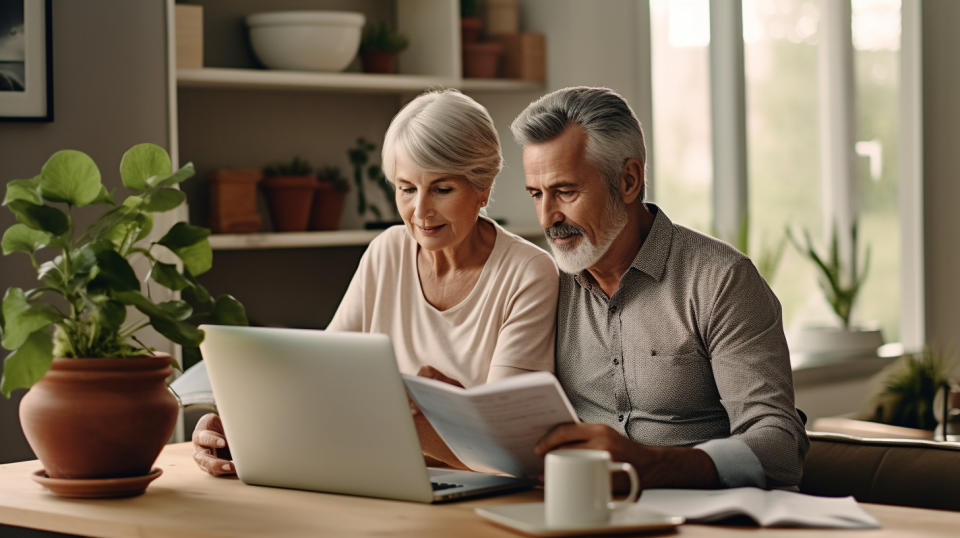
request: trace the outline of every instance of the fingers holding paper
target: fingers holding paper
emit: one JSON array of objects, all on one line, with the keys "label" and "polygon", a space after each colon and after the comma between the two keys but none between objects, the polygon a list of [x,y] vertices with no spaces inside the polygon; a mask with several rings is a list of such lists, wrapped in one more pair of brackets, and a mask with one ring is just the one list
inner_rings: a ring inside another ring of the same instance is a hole
[{"label": "fingers holding paper", "polygon": [[219,416],[213,413],[208,413],[198,421],[193,432],[192,441],[194,452],[194,460],[200,468],[214,476],[227,476],[236,474],[224,433],[223,425]]},{"label": "fingers holding paper", "polygon": [[417,376],[430,378],[450,384],[461,388],[465,388],[463,384],[457,380],[446,375],[444,373],[432,366],[426,365],[421,367],[417,373]]}]

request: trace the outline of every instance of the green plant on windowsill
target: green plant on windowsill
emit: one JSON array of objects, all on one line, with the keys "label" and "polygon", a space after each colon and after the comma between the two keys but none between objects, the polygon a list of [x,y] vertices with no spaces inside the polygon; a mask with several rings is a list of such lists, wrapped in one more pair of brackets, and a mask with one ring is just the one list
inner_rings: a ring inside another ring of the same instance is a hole
[{"label": "green plant on windowsill", "polygon": [[[3,254],[24,253],[37,273],[38,286],[32,289],[8,288],[3,297],[0,321],[3,347],[10,351],[4,362],[1,390],[7,397],[16,388],[29,388],[46,374],[54,358],[120,358],[150,355],[154,352],[137,335],[148,326],[182,347],[186,364],[199,358],[197,347],[204,337],[197,325],[203,323],[247,325],[244,306],[228,294],[213,298],[196,278],[211,269],[212,255],[207,229],[178,221],[157,241],[144,243],[153,228],[153,214],[173,210],[185,202],[185,194],[175,186],[195,174],[191,163],[174,172],[166,150],[153,144],[137,144],[124,153],[120,165],[120,176],[125,187],[133,192],[118,204],[102,183],[100,171],[90,156],[75,150],[61,150],[52,155],[35,178],[9,180],[3,203],[20,221],[6,229],[2,237]],[[75,209],[86,206],[103,207],[102,215],[84,230],[75,229]],[[180,299],[157,302],[151,298],[151,287],[158,286],[180,293]],[[134,258],[144,259],[152,266],[144,282],[140,282],[129,261]],[[127,306],[135,307],[146,319],[127,320]]]},{"label": "green plant on windowsill", "polygon": [[814,243],[808,230],[803,230],[803,244],[788,227],[786,231],[787,238],[800,254],[809,258],[819,272],[818,282],[825,298],[841,322],[844,329],[851,329],[851,315],[858,295],[866,279],[870,263],[870,246],[866,245],[864,264],[861,272],[858,262],[859,251],[858,240],[858,225],[855,221],[851,226],[850,235],[850,250],[849,263],[845,263],[841,258],[837,227],[833,226],[830,243],[826,253],[819,252]]},{"label": "green plant on windowsill", "polygon": [[[356,140],[356,144],[346,152],[353,169],[353,175],[354,183],[357,189],[357,211],[361,218],[368,212],[372,213],[377,221],[383,221],[383,213],[376,205],[368,202],[365,184],[367,180],[371,181],[383,194],[395,216],[399,217],[394,200],[394,188],[386,178],[379,164],[370,162],[370,154],[376,148],[374,144],[361,137]],[[363,175],[366,171],[366,179]]]},{"label": "green plant on windowsill", "polygon": [[934,413],[934,400],[939,392],[950,383],[949,375],[955,364],[947,355],[926,346],[921,352],[904,355],[900,360],[883,371],[879,376],[882,384],[878,394],[873,399],[873,416],[869,419],[893,425],[934,431],[937,423]]}]

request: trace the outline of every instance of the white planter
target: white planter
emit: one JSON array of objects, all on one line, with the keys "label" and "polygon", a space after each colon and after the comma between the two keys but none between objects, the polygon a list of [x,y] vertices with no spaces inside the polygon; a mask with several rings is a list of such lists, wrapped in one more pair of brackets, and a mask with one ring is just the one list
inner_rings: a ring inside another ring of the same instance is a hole
[{"label": "white planter", "polygon": [[876,356],[878,348],[884,344],[882,333],[879,329],[864,329],[854,328],[849,330],[837,327],[817,326],[806,326],[792,334],[790,349],[792,353],[827,359],[838,359]]}]

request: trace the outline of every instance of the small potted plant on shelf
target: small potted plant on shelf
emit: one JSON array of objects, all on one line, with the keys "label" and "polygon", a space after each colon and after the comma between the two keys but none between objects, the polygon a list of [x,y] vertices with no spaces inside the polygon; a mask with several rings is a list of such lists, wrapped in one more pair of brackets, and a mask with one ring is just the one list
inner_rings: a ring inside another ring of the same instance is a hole
[{"label": "small potted plant on shelf", "polygon": [[344,206],[346,194],[349,189],[349,184],[339,168],[334,166],[328,166],[319,168],[317,175],[317,188],[311,215],[310,230],[338,230],[340,220]]},{"label": "small potted plant on shelf", "polygon": [[855,221],[851,226],[849,240],[850,248],[847,260],[841,255],[837,229],[833,227],[828,252],[820,252],[816,247],[808,231],[804,229],[803,242],[788,228],[786,232],[788,240],[800,254],[807,257],[819,273],[818,281],[825,298],[840,322],[841,327],[814,326],[804,327],[796,336],[794,350],[814,355],[843,357],[873,355],[883,343],[882,332],[878,329],[853,326],[851,319],[856,300],[867,277],[870,261],[870,245],[865,248],[865,260],[861,269],[859,263],[858,226]]},{"label": "small potted plant on shelf", "polygon": [[[365,228],[384,228],[397,222],[383,222],[383,213],[376,204],[368,203],[365,184],[366,180],[371,181],[380,190],[390,206],[395,216],[400,217],[395,204],[393,187],[386,178],[380,166],[375,163],[371,163],[369,154],[376,148],[374,144],[361,137],[356,140],[356,144],[346,152],[353,169],[353,177],[357,192],[357,213],[363,218],[369,210],[377,221],[365,223]],[[366,179],[363,175],[366,171]]]},{"label": "small potted plant on shelf", "polygon": [[503,51],[503,46],[497,41],[479,41],[483,28],[483,22],[480,16],[480,0],[461,0],[460,4],[461,12],[461,29],[462,63],[463,76],[467,78],[493,78],[497,75],[500,57]]},{"label": "small potted plant on shelf", "polygon": [[[16,389],[31,388],[21,401],[20,420],[27,440],[44,467],[34,478],[59,494],[70,496],[108,497],[140,494],[161,471],[151,467],[176,424],[178,403],[164,382],[177,364],[170,355],[155,352],[138,337],[148,326],[183,348],[185,356],[195,356],[203,335],[198,323],[247,324],[243,306],[228,294],[213,299],[196,278],[210,269],[213,260],[206,229],[179,221],[156,241],[145,242],[154,225],[153,214],[173,210],[186,200],[177,185],[194,174],[192,163],[173,172],[167,152],[154,144],[139,144],[124,152],[119,175],[131,194],[118,204],[102,183],[100,171],[90,156],[75,150],[58,151],[47,160],[36,178],[9,180],[3,202],[19,222],[7,227],[0,241],[4,255],[19,253],[28,257],[37,274],[38,286],[27,291],[14,286],[5,290],[0,311],[0,341],[7,350],[0,387],[7,398]],[[102,215],[85,229],[78,228],[77,210],[86,206],[103,207]],[[130,261],[150,264],[149,274],[141,283]],[[179,291],[180,299],[158,301],[154,296],[174,297]],[[133,307],[140,315],[128,317],[128,307]]]},{"label": "small potted plant on shelf", "polygon": [[370,23],[364,28],[359,50],[363,71],[369,73],[395,73],[397,56],[408,47],[409,43],[407,38],[393,30],[387,22]]},{"label": "small potted plant on shelf", "polygon": [[313,175],[313,170],[309,163],[298,156],[288,163],[279,163],[266,166],[263,171],[264,179],[261,184],[265,190],[274,230],[279,232],[302,231],[307,230],[317,181]]}]

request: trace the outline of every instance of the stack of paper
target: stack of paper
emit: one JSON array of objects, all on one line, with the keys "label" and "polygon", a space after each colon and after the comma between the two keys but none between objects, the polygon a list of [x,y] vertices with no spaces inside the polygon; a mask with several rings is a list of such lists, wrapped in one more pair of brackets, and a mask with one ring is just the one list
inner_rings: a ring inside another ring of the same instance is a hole
[{"label": "stack of paper", "polygon": [[686,518],[687,522],[713,522],[736,516],[746,516],[763,526],[838,528],[880,528],[878,521],[860,507],[852,497],[837,498],[819,497],[779,490],[768,491],[756,488],[734,488],[721,490],[653,489],[644,491],[637,504],[643,507]]}]

